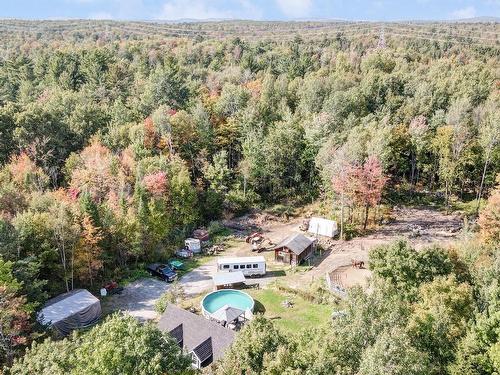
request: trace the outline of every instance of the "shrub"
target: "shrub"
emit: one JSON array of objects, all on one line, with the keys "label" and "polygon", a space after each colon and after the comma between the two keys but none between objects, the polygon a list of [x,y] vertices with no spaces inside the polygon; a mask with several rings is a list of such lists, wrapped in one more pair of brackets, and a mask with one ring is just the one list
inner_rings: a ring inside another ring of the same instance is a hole
[{"label": "shrub", "polygon": [[244,194],[242,190],[238,189],[236,190],[232,190],[226,195],[225,204],[226,208],[231,212],[239,216],[244,214],[250,210],[254,204],[258,201],[259,197],[255,192],[249,191]]},{"label": "shrub", "polygon": [[165,311],[169,303],[178,304],[185,299],[185,293],[184,289],[181,284],[179,284],[177,280],[171,286],[168,291],[163,294],[157,301],[155,304],[155,311],[161,314]]}]

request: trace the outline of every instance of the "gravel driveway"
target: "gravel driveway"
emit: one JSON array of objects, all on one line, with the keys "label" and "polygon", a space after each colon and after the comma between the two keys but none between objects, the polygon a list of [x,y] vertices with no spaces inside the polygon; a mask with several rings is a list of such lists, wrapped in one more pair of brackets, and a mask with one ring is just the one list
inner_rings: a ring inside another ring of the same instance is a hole
[{"label": "gravel driveway", "polygon": [[144,278],[135,281],[125,286],[122,294],[113,295],[105,298],[102,302],[102,306],[104,314],[116,311],[121,311],[126,312],[142,321],[153,319],[157,317],[154,307],[156,301],[162,294],[168,290],[169,284],[161,280],[153,278]]},{"label": "gravel driveway", "polygon": [[[142,321],[158,318],[158,314],[154,311],[155,303],[161,295],[169,289],[170,284],[161,280],[154,278],[144,278],[135,281],[125,286],[122,294],[110,296],[104,299],[102,303],[104,313],[109,313],[115,311],[121,311],[126,312]],[[189,297],[195,296],[201,293],[212,290],[212,276],[216,270],[216,261],[215,259],[189,272],[179,279],[179,283],[183,286],[186,294]]]}]

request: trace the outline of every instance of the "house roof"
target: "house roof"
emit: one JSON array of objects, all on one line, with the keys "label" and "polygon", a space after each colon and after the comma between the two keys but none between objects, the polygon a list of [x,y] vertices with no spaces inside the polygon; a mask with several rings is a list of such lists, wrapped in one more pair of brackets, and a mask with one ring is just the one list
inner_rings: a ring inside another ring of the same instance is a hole
[{"label": "house roof", "polygon": [[[228,328],[223,327],[217,323],[178,307],[172,304],[168,304],[166,309],[161,318],[158,324],[159,329],[165,332],[171,332],[182,324],[183,336],[183,345],[190,352],[202,344],[211,337],[211,343],[214,361],[222,357],[225,351],[231,344],[234,340],[235,336],[234,332]],[[194,353],[200,358],[199,354]]]},{"label": "house roof", "polygon": [[213,353],[212,338],[210,337],[204,341],[197,346],[192,350],[193,352],[198,358],[201,363],[205,362],[205,361],[213,355]]},{"label": "house roof", "polygon": [[183,326],[184,325],[180,324],[179,325],[170,331],[169,334],[176,340],[177,344],[181,344],[183,341]]},{"label": "house roof", "polygon": [[224,285],[234,284],[239,283],[244,283],[245,281],[245,277],[242,271],[236,271],[234,272],[222,272],[216,273],[213,277],[214,284],[217,286]]},{"label": "house roof", "polygon": [[299,233],[297,233],[289,236],[276,245],[274,249],[285,247],[289,249],[298,256],[307,249],[314,241],[305,236]]}]

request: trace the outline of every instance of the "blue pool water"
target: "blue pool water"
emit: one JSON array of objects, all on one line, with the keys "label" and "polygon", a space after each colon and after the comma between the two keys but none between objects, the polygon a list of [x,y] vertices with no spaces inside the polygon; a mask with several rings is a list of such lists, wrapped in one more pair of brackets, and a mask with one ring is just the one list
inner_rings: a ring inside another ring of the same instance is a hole
[{"label": "blue pool water", "polygon": [[244,310],[249,309],[253,311],[254,304],[254,300],[246,293],[236,290],[230,289],[226,289],[213,292],[205,296],[202,302],[203,308],[209,313],[213,313],[225,305],[226,305]]}]

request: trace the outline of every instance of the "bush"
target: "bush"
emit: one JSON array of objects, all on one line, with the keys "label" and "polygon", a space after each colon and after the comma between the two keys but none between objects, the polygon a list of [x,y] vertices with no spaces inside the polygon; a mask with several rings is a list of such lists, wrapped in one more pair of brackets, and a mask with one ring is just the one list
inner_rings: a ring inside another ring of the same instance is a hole
[{"label": "bush", "polygon": [[287,219],[292,216],[294,215],[294,209],[292,205],[288,205],[278,204],[279,205],[275,205],[265,211],[272,215],[281,217]]},{"label": "bush", "polygon": [[157,301],[155,304],[155,311],[161,314],[165,311],[169,303],[175,304],[179,304],[181,302],[185,299],[185,293],[182,285],[175,281],[171,286],[168,291],[163,294]]},{"label": "bush", "polygon": [[34,344],[24,357],[15,363],[11,370],[11,375],[29,375],[33,374],[48,375],[61,375],[66,374],[75,375],[136,374],[148,375],[175,374],[188,374],[192,373],[190,358],[182,354],[181,350],[172,338],[160,331],[151,323],[142,324],[132,317],[114,314],[88,332],[80,335],[75,333],[71,338],[60,341],[53,341],[49,339],[40,344]]},{"label": "bush", "polygon": [[369,264],[374,276],[386,280],[410,300],[416,298],[418,288],[421,284],[432,281],[435,277],[449,275],[454,269],[454,265],[448,252],[439,248],[429,248],[419,252],[415,251],[406,241],[400,240],[388,245],[379,246],[369,253]]},{"label": "bush", "polygon": [[226,196],[225,205],[228,210],[238,216],[242,215],[249,211],[256,202],[258,201],[259,197],[255,192],[249,191],[245,194],[243,194],[243,191],[238,189],[239,190],[231,190]]},{"label": "bush", "polygon": [[220,221],[213,221],[209,223],[208,228],[209,236],[211,237],[215,236],[220,235],[225,232],[226,228],[222,225]]},{"label": "bush", "polygon": [[139,263],[137,268],[128,269],[125,271],[123,276],[121,282],[124,285],[128,284],[142,278],[149,277],[150,275],[145,269],[145,264],[141,263]]},{"label": "bush", "polygon": [[203,208],[202,215],[205,220],[211,220],[216,219],[220,217],[222,213],[223,203],[223,195],[211,189],[209,189],[201,194],[201,200]]}]

